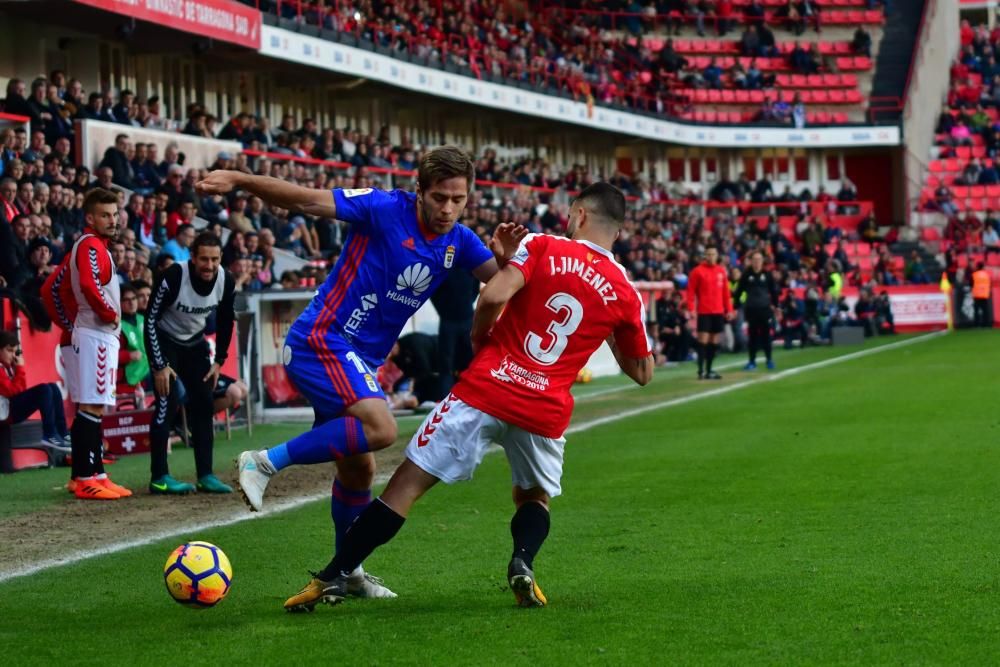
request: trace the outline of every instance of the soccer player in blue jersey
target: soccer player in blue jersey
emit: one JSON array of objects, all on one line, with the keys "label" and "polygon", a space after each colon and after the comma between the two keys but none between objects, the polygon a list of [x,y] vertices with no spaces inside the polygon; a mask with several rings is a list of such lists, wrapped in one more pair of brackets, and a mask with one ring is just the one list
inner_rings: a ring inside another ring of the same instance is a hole
[{"label": "soccer player in blue jersey", "polygon": [[[409,318],[423,305],[453,267],[468,271],[486,283],[516,251],[527,230],[506,222],[498,227],[487,249],[473,231],[458,223],[474,181],[474,163],[462,149],[445,145],[429,152],[419,160],[417,193],[363,189],[312,190],[277,179],[229,171],[215,171],[197,185],[201,193],[214,194],[241,188],[271,204],[320,217],[343,220],[351,225],[342,253],[329,278],[289,330],[282,353],[289,378],[312,405],[315,415],[313,429],[267,450],[242,452],[238,460],[239,488],[251,510],[259,512],[269,478],[288,465],[336,462],[337,472],[332,491],[331,511],[338,546],[351,523],[370,504],[375,465],[371,452],[390,446],[397,438],[397,425],[375,376]],[[369,597],[395,597],[381,582],[358,569],[353,575],[352,593]]]}]

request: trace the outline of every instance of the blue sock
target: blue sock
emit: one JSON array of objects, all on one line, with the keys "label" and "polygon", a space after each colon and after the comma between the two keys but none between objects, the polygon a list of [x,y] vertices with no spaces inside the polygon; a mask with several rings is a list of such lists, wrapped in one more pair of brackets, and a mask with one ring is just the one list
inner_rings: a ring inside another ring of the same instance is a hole
[{"label": "blue sock", "polygon": [[335,478],[331,494],[331,516],[334,523],[336,552],[340,551],[346,533],[355,520],[371,502],[371,489],[361,491],[349,489],[343,486],[339,479]]},{"label": "blue sock", "polygon": [[270,462],[276,470],[280,470],[292,464],[292,460],[288,451],[288,443],[282,443],[265,451]]},{"label": "blue sock", "polygon": [[342,417],[331,420],[276,447],[268,450],[268,458],[279,470],[292,464],[313,464],[334,461],[370,451],[361,422],[357,417]]}]

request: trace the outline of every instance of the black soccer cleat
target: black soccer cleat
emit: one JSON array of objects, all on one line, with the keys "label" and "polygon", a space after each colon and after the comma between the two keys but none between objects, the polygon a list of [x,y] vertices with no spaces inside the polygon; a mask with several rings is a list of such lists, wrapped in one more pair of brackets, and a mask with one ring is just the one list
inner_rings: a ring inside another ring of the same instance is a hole
[{"label": "black soccer cleat", "polygon": [[524,562],[521,558],[513,558],[510,562],[508,568],[508,581],[511,589],[515,596],[518,606],[527,608],[546,606],[547,600],[534,578],[534,573]]},{"label": "black soccer cleat", "polygon": [[706,379],[717,380],[721,380],[722,376],[717,373],[713,371],[706,373]]}]

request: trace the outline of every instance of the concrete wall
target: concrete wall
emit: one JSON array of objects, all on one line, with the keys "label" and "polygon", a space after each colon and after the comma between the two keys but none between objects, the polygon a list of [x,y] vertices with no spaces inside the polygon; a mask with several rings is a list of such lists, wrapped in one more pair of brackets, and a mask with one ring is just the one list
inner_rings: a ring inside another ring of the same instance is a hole
[{"label": "concrete wall", "polygon": [[950,65],[959,52],[959,15],[958,0],[927,0],[923,30],[918,37],[909,89],[904,108],[904,158],[906,185],[907,208],[911,210],[915,204],[925,181],[926,169],[934,139],[934,129],[948,90]]}]

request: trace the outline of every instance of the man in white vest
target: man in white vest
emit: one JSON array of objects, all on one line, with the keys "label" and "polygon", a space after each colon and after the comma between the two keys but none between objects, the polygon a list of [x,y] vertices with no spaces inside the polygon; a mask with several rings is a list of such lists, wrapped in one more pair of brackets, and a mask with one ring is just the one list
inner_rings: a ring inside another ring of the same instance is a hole
[{"label": "man in white vest", "polygon": [[[160,275],[154,286],[146,315],[144,331],[148,359],[153,372],[156,400],[151,432],[151,473],[150,492],[154,494],[185,494],[195,491],[195,485],[174,479],[169,473],[167,458],[167,443],[180,401],[179,383],[183,386],[186,396],[187,419],[196,463],[199,491],[214,493],[229,493],[233,490],[213,475],[212,460],[214,442],[213,419],[213,394],[222,366],[227,358],[235,321],[234,305],[235,281],[229,273],[220,267],[222,250],[220,238],[204,231],[192,243],[190,260],[173,264]],[[205,334],[206,324],[213,314],[216,319],[216,345],[213,359]]]}]

